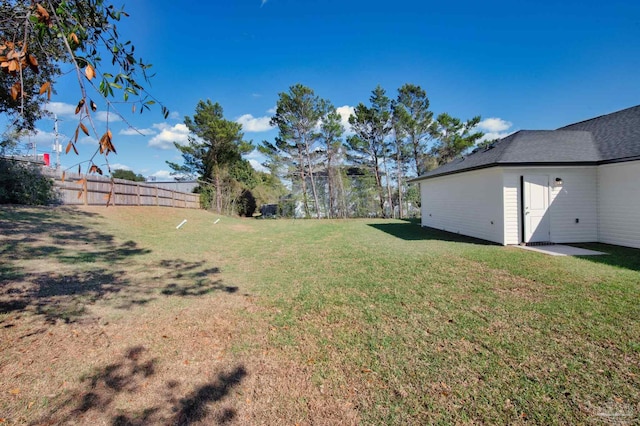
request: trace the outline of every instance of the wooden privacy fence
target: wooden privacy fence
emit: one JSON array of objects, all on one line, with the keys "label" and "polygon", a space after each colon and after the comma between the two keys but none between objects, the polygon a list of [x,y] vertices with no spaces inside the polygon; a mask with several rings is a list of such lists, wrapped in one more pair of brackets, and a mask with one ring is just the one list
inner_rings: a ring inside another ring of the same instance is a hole
[{"label": "wooden privacy fence", "polygon": [[199,194],[180,192],[156,186],[146,182],[137,182],[120,179],[113,179],[113,186],[110,178],[97,175],[84,175],[66,172],[63,181],[62,172],[44,168],[44,173],[55,180],[55,187],[59,191],[61,203],[71,205],[106,205],[108,194],[113,191],[110,201],[110,205],[143,206],[158,206],[200,209],[200,201]]}]

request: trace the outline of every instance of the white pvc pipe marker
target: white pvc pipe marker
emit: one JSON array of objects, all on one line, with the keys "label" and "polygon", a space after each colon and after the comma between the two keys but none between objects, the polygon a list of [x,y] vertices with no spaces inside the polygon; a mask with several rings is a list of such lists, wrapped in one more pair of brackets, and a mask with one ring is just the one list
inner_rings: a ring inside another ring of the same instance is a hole
[{"label": "white pvc pipe marker", "polygon": [[187,221],[185,218],[180,224],[176,226],[176,229],[180,229]]}]

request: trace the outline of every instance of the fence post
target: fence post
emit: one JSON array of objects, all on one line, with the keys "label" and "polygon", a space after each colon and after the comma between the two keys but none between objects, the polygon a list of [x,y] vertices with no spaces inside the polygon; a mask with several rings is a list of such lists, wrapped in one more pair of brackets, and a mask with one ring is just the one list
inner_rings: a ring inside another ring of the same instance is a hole
[{"label": "fence post", "polygon": [[155,186],[155,194],[156,202],[156,206],[159,206],[159,202],[158,191],[159,191],[158,186]]},{"label": "fence post", "polygon": [[88,206],[88,176],[84,178],[83,185],[83,197],[84,205],[87,206]]},{"label": "fence post", "polygon": [[[114,181],[113,184],[113,202],[110,204],[116,205],[116,198],[118,195],[118,188],[121,188],[117,185],[121,185],[119,183]],[[125,204],[126,206],[126,203]]]},{"label": "fence post", "polygon": [[140,183],[136,183],[137,193],[137,205],[140,206],[141,206],[141,193],[140,195],[141,188],[140,190],[141,185]]}]

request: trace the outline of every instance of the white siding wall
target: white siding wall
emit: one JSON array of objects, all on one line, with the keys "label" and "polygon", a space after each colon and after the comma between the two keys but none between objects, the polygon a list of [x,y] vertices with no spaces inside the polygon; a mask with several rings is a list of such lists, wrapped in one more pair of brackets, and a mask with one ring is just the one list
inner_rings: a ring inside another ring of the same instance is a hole
[{"label": "white siding wall", "polygon": [[599,194],[598,204],[599,212],[599,238],[601,242],[632,247],[640,248],[640,161],[612,164],[600,166],[598,170]]},{"label": "white siding wall", "polygon": [[[562,186],[552,186],[551,195],[552,199],[551,210],[551,241],[557,243],[582,242],[594,242],[598,241],[597,170],[594,166],[589,168],[577,168],[563,171],[557,170],[558,176],[564,180]],[[556,176],[550,176],[552,184]],[[575,223],[577,218],[579,222]]]},{"label": "white siding wall", "polygon": [[[595,167],[573,167],[569,168],[547,167],[537,167],[533,168],[513,168],[505,169],[504,177],[505,217],[505,244],[516,244],[522,241],[521,232],[520,176],[527,175],[548,175],[550,184],[550,203],[548,213],[550,218],[551,236],[550,241],[556,243],[583,242],[591,242],[598,241],[598,198],[597,171]],[[554,185],[556,177],[562,178],[562,185]]]},{"label": "white siding wall", "polygon": [[470,236],[504,244],[503,209],[502,170],[493,168],[483,170],[440,177],[421,181],[422,225],[451,232]]},{"label": "white siding wall", "polygon": [[503,180],[504,212],[504,225],[505,245],[518,244],[522,241],[521,232],[521,220],[520,215],[521,209],[520,184],[520,174],[514,173],[504,173]]}]

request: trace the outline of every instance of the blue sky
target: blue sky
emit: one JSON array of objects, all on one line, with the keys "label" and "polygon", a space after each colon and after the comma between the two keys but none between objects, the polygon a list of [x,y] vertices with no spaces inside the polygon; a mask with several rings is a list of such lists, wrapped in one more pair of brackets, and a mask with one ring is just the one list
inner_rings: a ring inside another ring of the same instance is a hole
[{"label": "blue sky", "polygon": [[[110,123],[118,154],[110,158],[111,165],[163,180],[169,178],[167,161],[181,161],[172,141],[186,141],[184,117],[192,115],[199,100],[209,99],[222,105],[227,118],[243,123],[246,138],[258,143],[275,138],[276,132],[267,125],[279,94],[298,82],[308,86],[348,115],[349,108],[361,102],[367,103],[372,89],[379,83],[392,98],[403,83],[416,83],[426,90],[435,114],[443,112],[465,119],[481,114],[483,131],[500,136],[522,129],[549,129],[640,104],[640,1],[491,1],[487,2],[369,1],[238,0],[206,3],[185,1],[139,0],[124,5],[130,16],[119,28],[123,38],[132,40],[138,55],[151,64],[156,74],[148,90],[171,110],[171,118],[164,120],[158,109],[132,115],[127,107],[121,113],[145,136],[131,134],[124,122]],[[64,147],[74,131],[73,109],[78,100],[77,83],[71,79],[60,81],[49,108],[60,116],[60,141]],[[96,141],[87,137],[80,146],[80,157],[61,154],[62,166],[69,167],[91,156]],[[37,140],[39,152],[52,152],[53,123],[43,119]],[[248,156],[254,163],[261,160],[256,154]]]}]

